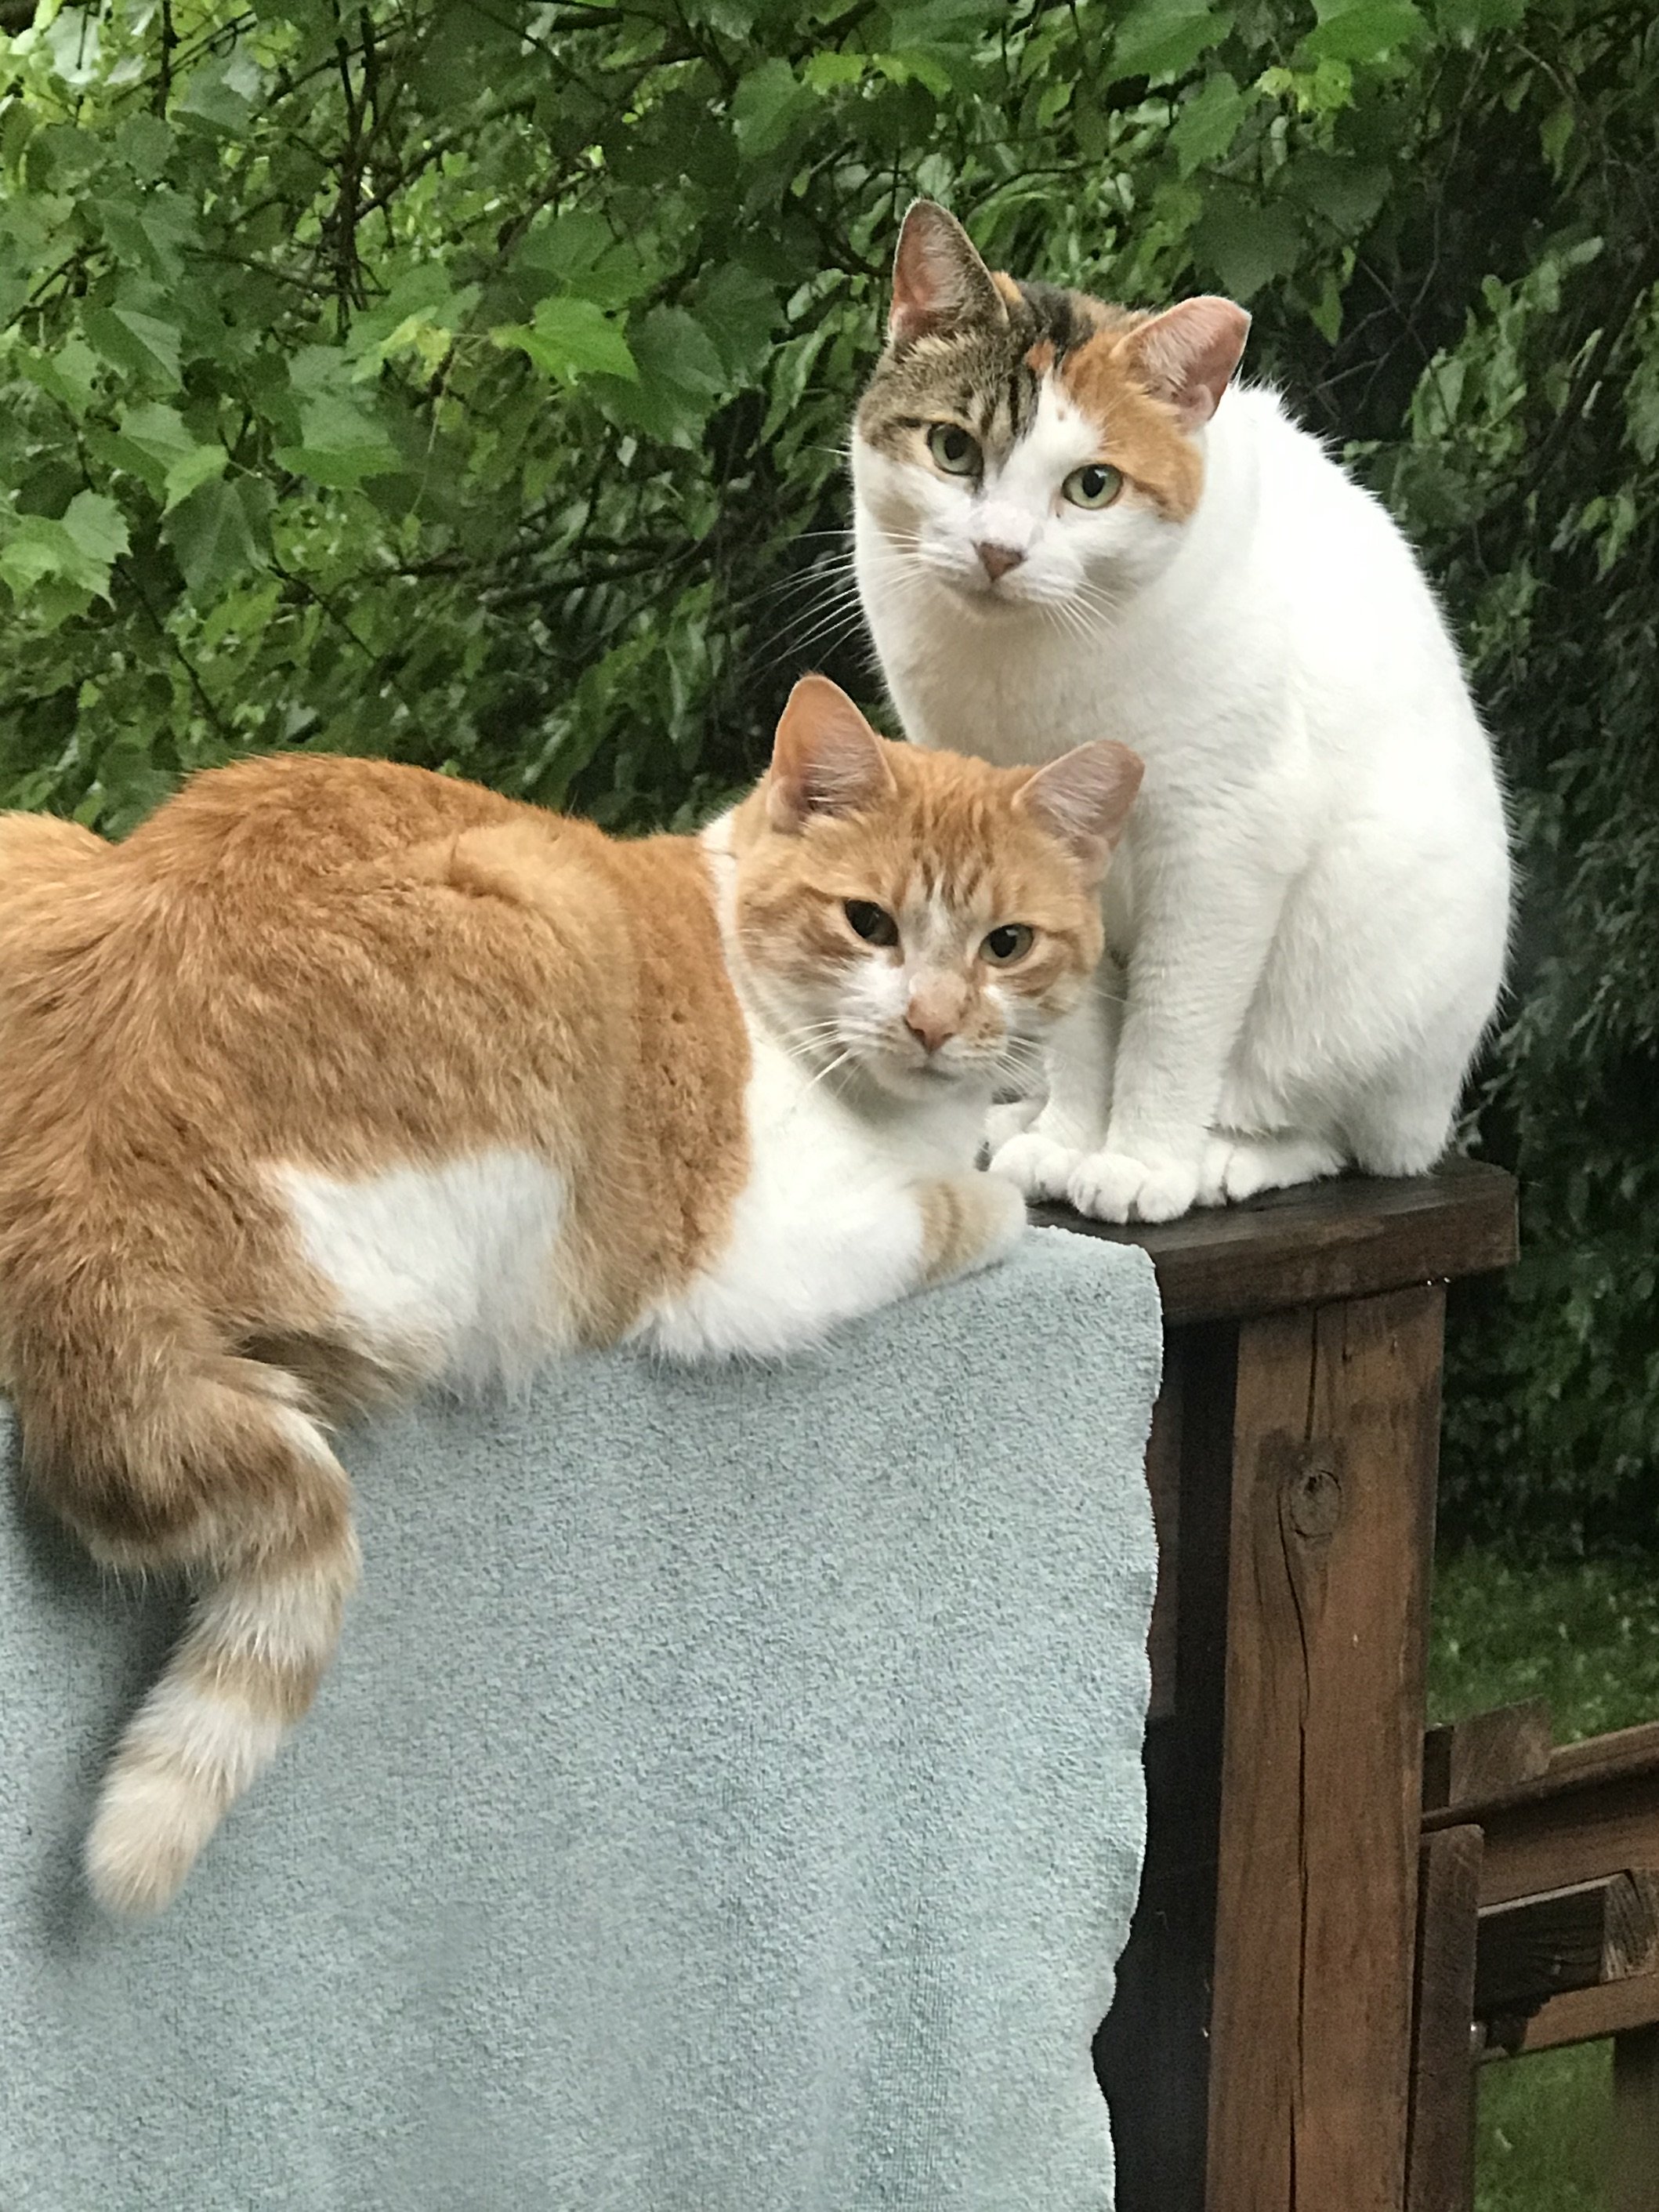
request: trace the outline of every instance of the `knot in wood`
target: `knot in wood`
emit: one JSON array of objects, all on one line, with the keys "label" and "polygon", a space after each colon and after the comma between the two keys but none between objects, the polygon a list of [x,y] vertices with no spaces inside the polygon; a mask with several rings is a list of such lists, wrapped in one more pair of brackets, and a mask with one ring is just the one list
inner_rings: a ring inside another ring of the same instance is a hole
[{"label": "knot in wood", "polygon": [[1327,1446],[1309,1446],[1297,1453],[1290,1479],[1289,1517],[1295,1533],[1306,1540],[1323,1540],[1332,1536],[1342,1515],[1342,1493],[1333,1451]]}]

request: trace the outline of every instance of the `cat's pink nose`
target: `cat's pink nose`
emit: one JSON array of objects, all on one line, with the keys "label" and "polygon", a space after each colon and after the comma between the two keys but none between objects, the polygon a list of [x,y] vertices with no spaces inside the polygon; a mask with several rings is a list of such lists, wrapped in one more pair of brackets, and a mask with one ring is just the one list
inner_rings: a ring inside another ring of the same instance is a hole
[{"label": "cat's pink nose", "polygon": [[933,1053],[961,1030],[967,995],[957,979],[941,976],[919,981],[911,989],[904,1018],[906,1027],[929,1054]]},{"label": "cat's pink nose", "polygon": [[994,583],[1024,559],[1024,552],[1013,547],[988,541],[978,541],[975,549],[989,580]]},{"label": "cat's pink nose", "polygon": [[933,1053],[957,1032],[957,1022],[923,1012],[913,1010],[906,1014],[906,1026],[928,1053]]}]

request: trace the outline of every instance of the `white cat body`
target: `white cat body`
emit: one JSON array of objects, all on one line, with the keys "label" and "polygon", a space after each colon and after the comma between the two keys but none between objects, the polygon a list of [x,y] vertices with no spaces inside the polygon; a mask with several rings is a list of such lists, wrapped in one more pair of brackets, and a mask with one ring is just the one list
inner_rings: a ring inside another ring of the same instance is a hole
[{"label": "white cat body", "polygon": [[[1385,1175],[1426,1170],[1446,1146],[1463,1077],[1498,1000],[1508,930],[1510,872],[1504,812],[1491,752],[1433,596],[1390,519],[1263,390],[1232,389],[1193,438],[1203,453],[1203,490],[1188,518],[1171,522],[1132,491],[1097,514],[1068,510],[1057,490],[1091,432],[1048,382],[1033,429],[973,488],[854,439],[855,547],[864,607],[895,705],[912,740],[1010,763],[1043,761],[1086,738],[1115,738],[1144,757],[1147,774],[1104,895],[1109,945],[1121,963],[1127,1004],[1103,993],[1052,1057],[1048,1099],[1033,1126],[1001,1146],[995,1162],[1035,1196],[1063,1196],[1101,1218],[1153,1219],[1357,1163]],[[988,532],[1021,554],[1012,575],[988,576],[978,555]]]},{"label": "white cat body", "polygon": [[[944,1085],[937,1103],[898,1102],[866,1086],[834,1088],[814,1066],[786,1050],[766,1023],[744,1006],[751,1063],[745,1098],[748,1169],[725,1243],[684,1286],[653,1303],[630,1330],[630,1340],[678,1359],[781,1356],[822,1340],[842,1323],[905,1295],[924,1274],[924,1222],[914,1196],[919,1182],[972,1174],[992,1086]],[[533,1152],[496,1148],[437,1167],[396,1167],[353,1182],[285,1167],[270,1171],[307,1263],[330,1288],[341,1321],[364,1352],[389,1366],[466,1393],[524,1383],[539,1365],[579,1342],[579,1306],[568,1289],[574,1264],[562,1245],[565,1198],[559,1175]],[[1024,1206],[1012,1185],[987,1184],[987,1199],[1000,1202],[1005,1221],[975,1264],[988,1265],[1012,1247],[1024,1226]]]}]

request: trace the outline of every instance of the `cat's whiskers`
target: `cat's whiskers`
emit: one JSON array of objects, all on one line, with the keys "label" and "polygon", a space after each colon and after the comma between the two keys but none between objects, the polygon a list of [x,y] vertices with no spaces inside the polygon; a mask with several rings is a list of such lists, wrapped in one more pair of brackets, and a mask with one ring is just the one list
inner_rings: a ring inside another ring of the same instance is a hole
[{"label": "cat's whiskers", "polygon": [[[804,633],[793,635],[795,625],[787,623],[761,649],[777,648],[763,665],[768,670],[789,656],[801,657],[814,647],[823,653],[834,650],[861,625],[864,617],[861,592],[858,577],[854,574],[842,587],[828,597],[826,603],[795,620],[812,624]],[[902,562],[896,560],[881,580],[880,589],[896,603],[923,588],[925,580]]]}]

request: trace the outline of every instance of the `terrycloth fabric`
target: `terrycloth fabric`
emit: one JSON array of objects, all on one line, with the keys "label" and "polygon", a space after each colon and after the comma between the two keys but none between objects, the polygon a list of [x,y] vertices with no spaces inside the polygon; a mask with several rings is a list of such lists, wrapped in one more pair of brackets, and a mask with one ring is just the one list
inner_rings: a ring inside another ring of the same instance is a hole
[{"label": "terrycloth fabric", "polygon": [[77,1853],[102,1759],[177,1624],[177,1602],[104,1584],[64,1540],[14,1510],[0,1516],[0,2199],[7,2212],[1098,2212],[1110,2203],[1110,2140],[1089,2058],[1135,1896],[1144,1827],[1140,1760],[1154,1548],[1140,1463],[1160,1352],[1152,1270],[1139,1252],[1048,1231],[989,1274],[885,1313],[787,1368],[683,1372],[608,1355],[550,1373],[523,1405],[424,1408],[345,1441],[359,1489],[366,1578],[319,1705],[215,1841],[168,1916],[135,1929],[101,1921],[80,1890]]}]

